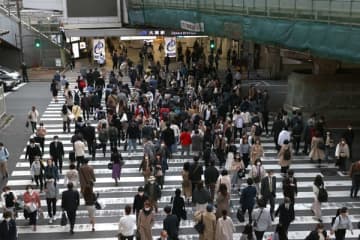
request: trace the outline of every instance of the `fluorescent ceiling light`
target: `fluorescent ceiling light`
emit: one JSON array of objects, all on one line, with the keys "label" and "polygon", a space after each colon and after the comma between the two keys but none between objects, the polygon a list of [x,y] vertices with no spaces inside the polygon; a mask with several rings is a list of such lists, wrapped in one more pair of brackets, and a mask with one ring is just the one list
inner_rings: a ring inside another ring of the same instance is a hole
[{"label": "fluorescent ceiling light", "polygon": [[155,40],[156,38],[156,36],[124,36],[119,38],[121,39],[119,40]]}]

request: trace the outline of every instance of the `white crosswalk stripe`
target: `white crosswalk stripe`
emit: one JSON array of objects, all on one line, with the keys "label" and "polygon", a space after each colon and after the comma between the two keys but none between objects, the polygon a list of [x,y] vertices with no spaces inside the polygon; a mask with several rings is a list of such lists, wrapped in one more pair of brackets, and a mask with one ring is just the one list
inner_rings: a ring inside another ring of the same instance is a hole
[{"label": "white crosswalk stripe", "polygon": [[[142,155],[142,146],[138,145],[137,151],[130,157],[123,153],[125,161],[119,186],[114,186],[114,181],[111,177],[111,170],[106,168],[110,158],[110,154],[108,150],[105,157],[99,151],[96,155],[96,160],[88,162],[94,167],[96,176],[97,176],[94,191],[99,192],[102,200],[106,205],[105,209],[96,211],[96,232],[92,233],[83,199],[79,210],[75,227],[75,235],[68,236],[69,227],[60,227],[58,219],[52,224],[48,224],[48,216],[46,212],[46,203],[44,194],[41,195],[41,202],[45,218],[38,221],[37,231],[33,232],[20,212],[17,220],[19,227],[19,239],[53,239],[92,240],[100,239],[105,240],[116,239],[119,217],[124,214],[123,209],[126,204],[132,204],[133,198],[137,191],[137,187],[143,185],[143,178],[139,170],[139,166]],[[312,186],[314,177],[318,174],[322,175],[320,171],[315,164],[310,162],[307,156],[294,156],[291,166],[298,180],[299,191],[295,204],[296,218],[289,228],[288,239],[304,239],[315,226],[317,222],[312,217],[310,210],[313,197]],[[349,208],[353,222],[357,223],[360,219],[360,202],[349,198],[349,190],[352,184],[348,177],[333,176],[325,178],[329,196],[329,202],[322,204],[323,216],[323,223],[328,225],[338,208],[345,206]],[[62,133],[62,119],[60,113],[64,98],[60,95],[58,104],[52,101],[41,118],[48,133],[46,137],[43,159],[49,158],[49,145],[55,135],[59,136],[59,140],[63,142],[66,153],[73,149],[70,141],[72,134]],[[181,187],[181,173],[183,162],[190,161],[191,156],[182,157],[178,151],[169,162],[169,169],[166,174],[162,197],[159,203],[160,209],[169,203],[176,188]],[[276,151],[271,137],[264,137],[262,139],[265,155],[262,159],[265,169],[273,169],[277,178],[277,195],[276,208],[283,199],[281,178]],[[20,156],[15,169],[11,174],[8,184],[17,195],[23,195],[26,184],[31,184],[28,161],[25,160],[25,148],[24,153]],[[193,227],[192,216],[194,209],[187,205],[188,219],[180,222],[180,239],[199,239]],[[236,211],[239,206],[239,195],[237,191],[233,191],[231,195],[233,218],[236,228],[234,239],[240,238],[244,223],[239,223],[235,216]],[[156,221],[153,228],[154,239],[158,237],[161,230],[164,213],[160,210],[156,217]],[[360,230],[354,230],[353,234],[347,233],[347,239],[357,239],[360,234]],[[60,193],[65,190],[62,175],[58,184]],[[67,153],[64,162],[64,174],[67,170],[69,165]],[[265,235],[266,239],[273,231],[278,219],[275,219],[272,228]],[[60,219],[60,199],[57,203],[58,209],[57,218]],[[97,125],[91,116],[93,127]],[[246,183],[242,181],[241,187],[245,187]],[[71,124],[72,131],[75,124]]]}]

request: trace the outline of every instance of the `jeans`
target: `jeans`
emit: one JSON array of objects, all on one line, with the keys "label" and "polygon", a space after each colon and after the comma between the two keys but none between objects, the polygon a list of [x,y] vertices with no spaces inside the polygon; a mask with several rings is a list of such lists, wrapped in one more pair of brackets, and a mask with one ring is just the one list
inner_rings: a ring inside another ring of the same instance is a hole
[{"label": "jeans", "polygon": [[47,198],[46,200],[47,204],[47,208],[49,217],[50,218],[54,217],[56,214],[56,203],[57,199],[55,198]]},{"label": "jeans", "polygon": [[136,151],[136,139],[129,139],[128,142],[128,152],[132,152]]},{"label": "jeans", "polygon": [[358,175],[353,175],[352,180],[351,193],[351,197],[357,197],[359,189],[360,183],[360,174],[356,174]]}]

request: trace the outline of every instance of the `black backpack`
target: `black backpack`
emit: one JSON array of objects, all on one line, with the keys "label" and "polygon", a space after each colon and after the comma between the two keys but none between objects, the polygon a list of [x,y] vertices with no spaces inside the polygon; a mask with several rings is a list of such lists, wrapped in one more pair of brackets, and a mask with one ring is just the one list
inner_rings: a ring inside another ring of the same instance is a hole
[{"label": "black backpack", "polygon": [[283,158],[284,160],[289,161],[291,158],[291,152],[289,147],[284,151]]},{"label": "black backpack", "polygon": [[321,185],[320,187],[319,185],[319,190],[317,198],[319,202],[327,202],[328,200],[328,194],[325,188],[323,188],[325,187]]},{"label": "black backpack", "polygon": [[7,193],[9,194],[5,194],[5,204],[7,208],[12,207],[15,205],[14,200],[15,198],[13,193],[11,192]]}]

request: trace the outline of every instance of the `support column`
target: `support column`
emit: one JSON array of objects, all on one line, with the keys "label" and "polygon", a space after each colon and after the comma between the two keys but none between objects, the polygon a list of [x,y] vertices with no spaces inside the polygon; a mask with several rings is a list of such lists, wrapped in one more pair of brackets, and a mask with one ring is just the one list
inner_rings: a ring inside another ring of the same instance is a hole
[{"label": "support column", "polygon": [[339,62],[335,60],[324,59],[318,58],[314,58],[313,61],[313,74],[316,75],[332,75],[336,74],[336,72],[339,66]]},{"label": "support column", "polygon": [[267,46],[268,47],[265,47],[266,66],[266,68],[269,72],[270,78],[272,78],[280,76],[281,67],[281,63],[280,48],[275,47],[271,46]]}]

